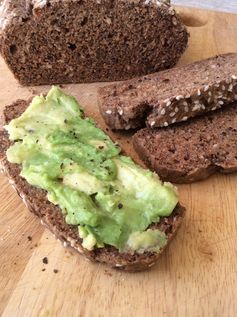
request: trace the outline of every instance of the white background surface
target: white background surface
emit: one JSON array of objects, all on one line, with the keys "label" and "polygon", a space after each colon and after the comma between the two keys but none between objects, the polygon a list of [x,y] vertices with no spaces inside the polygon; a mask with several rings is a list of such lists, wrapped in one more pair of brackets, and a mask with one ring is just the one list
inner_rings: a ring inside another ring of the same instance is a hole
[{"label": "white background surface", "polygon": [[237,0],[171,0],[171,3],[175,5],[191,6],[194,7],[202,8],[215,10],[227,12],[237,13]]}]

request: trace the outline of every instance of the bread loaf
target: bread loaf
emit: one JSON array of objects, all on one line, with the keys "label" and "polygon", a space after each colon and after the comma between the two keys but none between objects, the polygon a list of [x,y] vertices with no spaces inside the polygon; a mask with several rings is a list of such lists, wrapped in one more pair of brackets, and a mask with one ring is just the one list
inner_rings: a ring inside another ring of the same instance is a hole
[{"label": "bread loaf", "polygon": [[122,80],[164,69],[174,66],[187,46],[188,33],[180,18],[170,5],[168,0],[85,0],[81,1],[67,0],[4,0],[0,8],[0,52],[15,76],[24,85],[34,85],[60,83],[72,83]]}]

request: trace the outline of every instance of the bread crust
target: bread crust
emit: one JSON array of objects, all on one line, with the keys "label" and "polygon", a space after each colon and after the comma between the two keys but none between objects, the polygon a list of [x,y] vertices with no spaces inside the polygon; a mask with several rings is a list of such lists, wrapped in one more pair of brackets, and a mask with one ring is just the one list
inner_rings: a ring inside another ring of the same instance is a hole
[{"label": "bread crust", "polygon": [[[73,248],[77,252],[83,255],[92,261],[104,263],[114,268],[130,272],[141,271],[149,268],[155,264],[158,258],[167,245],[157,253],[153,252],[147,252],[143,254],[133,253],[135,254],[121,253],[112,246],[108,246],[90,251],[82,247],[82,240],[79,238],[77,226],[74,226],[66,224],[63,214],[58,207],[47,200],[45,191],[29,185],[20,175],[20,165],[9,163],[6,158],[6,149],[11,145],[6,131],[0,131],[0,163],[2,169],[8,177],[10,183],[15,189],[29,210],[40,218],[41,222],[54,234],[56,238],[62,241],[64,246]],[[178,204],[170,217],[161,218],[160,223],[151,225],[150,228],[157,228],[166,233],[168,238],[169,243],[175,235],[183,219],[185,208]],[[19,100],[12,105],[5,108],[4,115],[4,123],[6,124],[14,118],[18,117],[27,107],[29,103],[23,100]]]},{"label": "bread crust", "polygon": [[87,0],[82,1],[66,0],[59,1],[55,0],[4,0],[0,10],[0,52],[15,76],[24,85],[60,84],[73,83],[123,80],[160,70],[169,68],[175,65],[187,46],[188,34],[185,26],[167,0]]}]

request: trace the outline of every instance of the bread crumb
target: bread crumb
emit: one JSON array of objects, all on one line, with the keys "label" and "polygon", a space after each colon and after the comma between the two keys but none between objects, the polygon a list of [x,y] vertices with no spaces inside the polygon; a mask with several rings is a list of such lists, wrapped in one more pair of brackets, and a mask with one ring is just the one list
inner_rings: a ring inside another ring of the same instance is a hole
[{"label": "bread crumb", "polygon": [[105,269],[104,273],[109,276],[112,276],[112,273],[106,270]]}]

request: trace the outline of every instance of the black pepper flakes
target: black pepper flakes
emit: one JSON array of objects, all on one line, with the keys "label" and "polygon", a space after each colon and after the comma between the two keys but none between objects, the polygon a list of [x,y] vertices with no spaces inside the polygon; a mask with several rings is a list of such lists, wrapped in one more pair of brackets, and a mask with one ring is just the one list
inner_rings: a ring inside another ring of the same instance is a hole
[{"label": "black pepper flakes", "polygon": [[123,204],[121,203],[119,203],[118,206],[119,209],[122,209],[123,208]]},{"label": "black pepper flakes", "polygon": [[28,241],[32,241],[32,237],[30,236],[27,237]]},{"label": "black pepper flakes", "polygon": [[42,261],[44,264],[48,264],[48,258],[46,257],[45,256],[42,260]]},{"label": "black pepper flakes", "polygon": [[52,271],[56,274],[60,271],[56,269],[55,269]]}]

